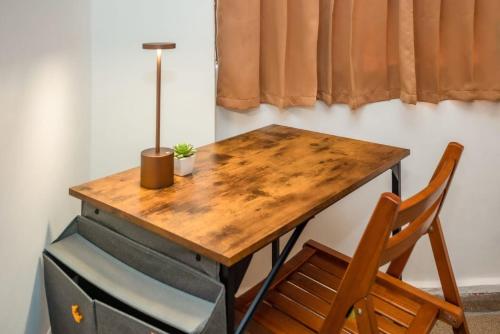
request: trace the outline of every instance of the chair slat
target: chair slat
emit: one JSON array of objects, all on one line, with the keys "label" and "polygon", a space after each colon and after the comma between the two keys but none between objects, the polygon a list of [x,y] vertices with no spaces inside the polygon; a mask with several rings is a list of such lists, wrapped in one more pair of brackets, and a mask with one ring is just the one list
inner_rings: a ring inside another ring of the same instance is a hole
[{"label": "chair slat", "polygon": [[407,227],[401,232],[389,239],[387,243],[386,247],[381,256],[380,265],[384,265],[402,255],[410,249],[414,247],[416,243],[428,230],[434,220],[439,209],[440,200],[438,200]]},{"label": "chair slat", "polygon": [[337,291],[340,284],[341,279],[309,263],[307,263],[299,268],[299,272],[317,281],[335,291]]},{"label": "chair slat", "polygon": [[277,334],[314,334],[315,332],[310,329],[281,311],[272,307],[268,304],[262,303],[254,315],[254,319],[261,324],[270,329],[272,333]]},{"label": "chair slat", "polygon": [[341,279],[342,279],[349,262],[346,262],[331,256],[324,256],[324,254],[316,254],[310,258],[308,262],[320,268]]},{"label": "chair slat", "polygon": [[[419,306],[418,304],[414,303],[414,313],[412,314],[408,312],[403,308],[396,306],[392,303],[380,298],[373,293],[374,298],[373,299],[375,309],[378,313],[407,328],[412,321],[413,321],[414,315]],[[289,278],[289,282],[290,282],[326,302],[331,304],[336,294],[333,290],[299,273],[294,273]]]},{"label": "chair slat", "polygon": [[433,327],[437,318],[437,315],[439,312],[438,308],[430,304],[427,304],[422,306],[422,307],[415,318],[410,329],[408,330],[407,334],[412,334],[429,333]]},{"label": "chair slat", "polygon": [[288,281],[286,281],[279,285],[277,289],[280,293],[292,300],[293,300],[307,308],[324,317],[325,317],[328,312],[330,308],[330,304],[322,299],[302,289]]},{"label": "chair slat", "polygon": [[414,316],[399,308],[373,295],[373,301],[375,310],[378,314],[382,315],[391,321],[403,327],[408,328],[414,318]]},{"label": "chair slat", "polygon": [[427,211],[434,204],[447,188],[449,179],[454,168],[454,165],[452,161],[444,163],[441,174],[431,181],[430,185],[420,192],[416,194],[402,203],[394,228],[398,228],[414,220],[423,212]]},{"label": "chair slat", "polygon": [[335,295],[335,291],[329,288],[322,284],[321,284],[307,276],[304,275],[298,272],[291,275],[288,279],[290,282],[306,291],[321,299],[330,303],[333,299]]},{"label": "chair slat", "polygon": [[[291,259],[284,264],[274,280],[270,287],[272,289],[287,277],[291,273],[295,271],[299,266],[306,262],[309,258],[315,254],[315,249],[311,247],[305,247]],[[261,282],[250,289],[238,297],[236,307],[239,309],[245,308],[245,306],[251,302],[256,294],[260,289],[263,283]]]},{"label": "chair slat", "polygon": [[377,320],[378,326],[379,331],[385,334],[402,334],[406,333],[407,329],[406,327],[402,326],[399,325],[384,317],[377,316]]},{"label": "chair slat", "polygon": [[422,290],[417,288],[389,275],[380,272],[376,280],[380,283],[374,286],[374,290],[377,290],[383,287],[381,293],[386,296],[388,291],[400,294],[404,297],[410,299],[410,298],[421,305],[428,304],[434,305],[436,307],[440,310],[439,319],[453,326],[455,326],[464,321],[464,314],[463,309],[442,299],[432,295]]},{"label": "chair slat", "polygon": [[395,307],[404,311],[414,317],[418,311],[420,304],[396,290],[387,288],[382,285],[376,284],[373,288],[371,294],[391,305]]},{"label": "chair slat", "polygon": [[[395,307],[402,310],[411,315],[415,316],[419,308],[419,304],[409,298],[405,298],[402,294],[389,290],[383,288],[383,287],[375,285],[372,293],[380,299]],[[310,262],[315,264],[317,267],[321,267],[321,269],[337,278],[338,276],[342,276],[340,267],[346,268],[349,263],[345,263],[337,265],[339,259],[335,256],[328,257],[323,254],[316,254],[315,256],[311,257]],[[330,283],[328,276],[321,275],[318,273],[314,272],[319,279],[324,279],[327,287]],[[350,258],[345,256],[341,261],[348,260],[350,263]],[[337,258],[336,262],[330,260],[330,258]],[[331,284],[337,284],[334,278]],[[339,286],[335,285],[335,290]]]},{"label": "chair slat", "polygon": [[302,305],[290,299],[279,293],[274,290],[269,291],[266,301],[270,303],[273,307],[279,310],[310,328],[315,331],[319,331],[320,328],[324,319],[321,316]]},{"label": "chair slat", "polygon": [[[375,298],[374,303],[376,311],[399,323],[404,326],[408,327],[417,311],[419,306],[419,304],[403,298],[392,293],[393,298],[385,297],[385,299]],[[311,257],[309,262],[329,273],[337,277],[337,275],[341,275],[342,269],[345,271],[347,264],[332,260],[320,254],[316,254],[315,256]],[[331,302],[335,293],[333,290],[328,291],[326,288],[322,289],[320,284],[315,286],[314,282],[307,282],[305,289],[309,288],[314,290],[321,294],[322,298],[326,298],[327,301]],[[295,277],[304,282],[307,278]]]}]

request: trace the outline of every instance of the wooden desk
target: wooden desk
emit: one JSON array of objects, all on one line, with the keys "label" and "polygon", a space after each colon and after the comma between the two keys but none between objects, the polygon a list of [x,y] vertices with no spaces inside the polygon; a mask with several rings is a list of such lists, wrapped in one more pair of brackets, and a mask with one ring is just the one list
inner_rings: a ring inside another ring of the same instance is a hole
[{"label": "wooden desk", "polygon": [[[228,311],[231,312],[232,300],[249,262],[251,255],[293,229],[380,174],[393,168],[393,191],[399,194],[400,184],[399,162],[409,154],[409,150],[276,125],[273,125],[199,148],[194,175],[186,177],[176,177],[174,185],[163,190],[149,190],[140,187],[139,180],[140,170],[136,168],[71,188],[70,194],[99,208],[110,212],[222,264],[223,268],[222,279],[228,291]],[[278,256],[275,243],[275,262]]]}]

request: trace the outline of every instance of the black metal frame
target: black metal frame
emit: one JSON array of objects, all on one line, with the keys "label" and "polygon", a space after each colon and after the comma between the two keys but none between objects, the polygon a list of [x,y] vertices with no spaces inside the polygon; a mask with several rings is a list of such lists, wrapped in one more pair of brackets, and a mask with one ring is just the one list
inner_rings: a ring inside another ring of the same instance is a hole
[{"label": "black metal frame", "polygon": [[266,280],[242,319],[239,324],[238,329],[234,332],[235,316],[235,296],[245,274],[252,259],[251,255],[231,267],[221,265],[221,269],[220,278],[226,289],[226,301],[227,333],[243,333],[258,306],[264,297],[272,282],[287,258],[306,225],[313,218],[310,218],[296,227],[280,255],[279,252],[279,239],[274,240],[272,244],[273,258],[273,262],[272,269]]},{"label": "black metal frame", "polygon": [[[265,296],[274,279],[290,253],[305,227],[312,218],[309,218],[295,228],[292,235],[286,244],[282,252],[280,254],[280,247],[279,238],[272,242],[272,267],[271,271],[239,324],[238,328],[234,332],[235,318],[235,296],[252,258],[252,254],[232,267],[221,266],[220,278],[226,289],[227,334],[231,333],[242,334],[250,321],[258,306]],[[399,162],[391,168],[392,192],[401,197],[401,162]],[[399,232],[399,230],[394,230],[394,234]]]},{"label": "black metal frame", "polygon": [[401,197],[401,164],[400,162],[391,168],[392,174],[392,192],[397,195]]},{"label": "black metal frame", "polygon": [[279,256],[274,264],[270,273],[265,280],[262,286],[252,302],[244,316],[241,321],[235,333],[238,334],[243,334],[245,329],[250,321],[258,306],[265,296],[272,282],[281,268],[301,234],[307,224],[312,217],[296,227],[292,235],[286,244],[283,250]]},{"label": "black metal frame", "polygon": [[221,265],[220,276],[221,281],[225,287],[226,307],[226,311],[227,333],[229,334],[234,332],[235,314],[235,296],[239,288],[253,256],[254,255],[250,255],[231,267]]},{"label": "black metal frame", "polygon": [[[397,196],[401,197],[401,162],[400,162],[391,168],[392,173],[392,193],[396,194]],[[393,231],[393,235],[398,233],[402,230],[399,228]]]},{"label": "black metal frame", "polygon": [[[400,162],[391,168],[392,174],[392,192],[401,198],[401,162]],[[401,231],[401,227],[398,228],[392,231],[392,235],[394,235],[400,232]],[[402,280],[402,275],[400,275],[399,279]]]},{"label": "black metal frame", "polygon": [[272,266],[274,266],[278,260],[280,253],[280,242],[279,238],[272,242]]}]

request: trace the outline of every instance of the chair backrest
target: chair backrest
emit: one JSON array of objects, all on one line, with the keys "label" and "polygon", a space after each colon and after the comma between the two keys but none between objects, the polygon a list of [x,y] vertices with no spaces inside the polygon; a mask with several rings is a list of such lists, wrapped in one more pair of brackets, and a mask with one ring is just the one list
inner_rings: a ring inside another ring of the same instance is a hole
[{"label": "chair backrest", "polygon": [[[380,266],[390,263],[387,273],[399,278],[417,241],[425,234],[429,234],[438,271],[446,300],[460,306],[460,299],[449,260],[438,216],[445,198],[464,147],[457,143],[450,143],[443,155],[428,186],[410,198],[402,202],[399,197],[391,193],[382,194],[340,285],[338,292],[333,302],[332,307],[323,324],[320,334],[333,333],[340,333],[345,321],[346,316],[353,307],[367,311],[370,315],[362,318],[362,324],[358,320],[359,333],[378,333],[370,292]],[[401,227],[401,232],[391,236],[391,232]]]}]

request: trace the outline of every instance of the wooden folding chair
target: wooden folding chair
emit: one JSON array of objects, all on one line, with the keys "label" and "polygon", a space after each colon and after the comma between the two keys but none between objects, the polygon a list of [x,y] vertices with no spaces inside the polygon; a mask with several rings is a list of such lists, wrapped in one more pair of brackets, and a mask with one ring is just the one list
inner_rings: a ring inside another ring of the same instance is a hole
[{"label": "wooden folding chair", "polygon": [[[447,148],[428,186],[414,196],[403,202],[395,194],[387,193],[382,195],[352,259],[347,256],[314,241],[307,242],[301,251],[283,266],[247,328],[250,333],[264,334],[269,333],[321,333],[429,333],[438,319],[451,325],[455,333],[469,333],[462,305],[449,258],[439,218],[441,208],[463,149],[459,143],[450,143]],[[429,236],[444,295],[444,300],[403,282],[399,278],[417,241],[425,234]],[[238,312],[244,312],[259,289],[260,283],[241,296],[237,302]],[[380,272],[378,268],[390,262],[387,273]],[[391,236],[391,231],[402,227],[401,232]]]}]

